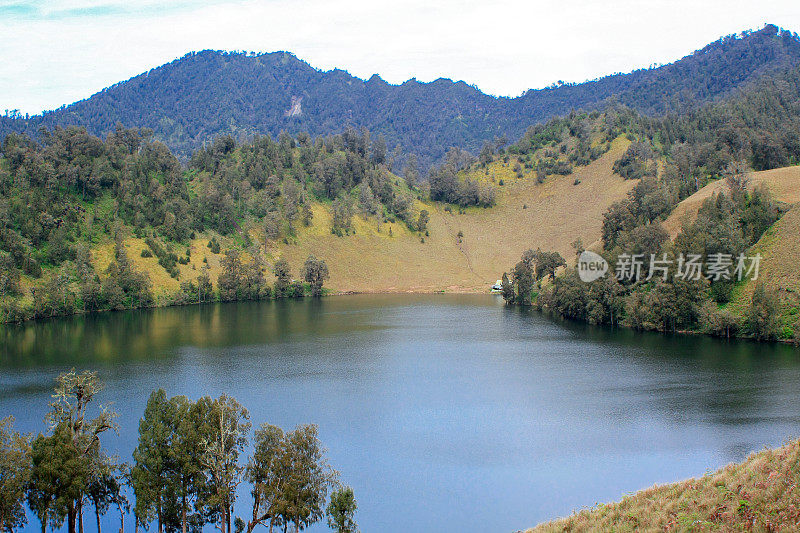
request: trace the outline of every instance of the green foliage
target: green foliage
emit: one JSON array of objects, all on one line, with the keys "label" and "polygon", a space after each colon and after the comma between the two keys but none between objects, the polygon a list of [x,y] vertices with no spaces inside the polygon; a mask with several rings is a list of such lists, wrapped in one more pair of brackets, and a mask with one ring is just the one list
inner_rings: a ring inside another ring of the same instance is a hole
[{"label": "green foliage", "polygon": [[336,489],[331,495],[331,500],[326,511],[329,527],[338,533],[358,533],[358,527],[354,519],[355,512],[357,511],[357,505],[352,488],[346,486]]},{"label": "green foliage", "polygon": [[0,420],[0,532],[4,533],[13,531],[24,526],[27,522],[25,510],[25,498],[31,474],[31,439],[12,430],[14,418],[10,416]]},{"label": "green foliage", "polygon": [[317,297],[322,296],[322,289],[324,281],[329,278],[329,273],[328,268],[324,260],[317,259],[314,255],[310,255],[305,262],[301,274],[304,280],[310,284],[312,296]]},{"label": "green foliage", "polygon": [[654,152],[649,145],[639,142],[635,142],[630,145],[621,158],[614,163],[613,167],[613,171],[626,179],[640,179],[647,176],[656,177],[657,165]]},{"label": "green foliage", "polygon": [[488,207],[494,205],[496,192],[493,186],[479,183],[471,178],[463,179],[459,177],[458,173],[474,165],[475,159],[471,154],[457,148],[451,148],[448,152],[445,162],[438,168],[431,170],[428,179],[430,187],[431,200],[466,206],[474,205]]},{"label": "green foliage", "polygon": [[174,252],[169,252],[152,236],[146,236],[145,242],[149,248],[158,259],[158,263],[170,274],[170,276],[177,279],[179,275],[179,270],[177,265],[179,260],[178,256]]},{"label": "green foliage", "polygon": [[747,322],[750,334],[755,338],[759,340],[773,340],[777,337],[779,325],[778,316],[778,303],[777,296],[771,291],[767,289],[763,283],[758,283],[754,289],[750,307],[747,312]]},{"label": "green foliage", "polygon": [[31,455],[32,464],[31,481],[28,492],[28,504],[44,525],[49,522],[53,527],[59,527],[67,519],[69,533],[76,533],[76,517],[80,514],[85,496],[91,498],[94,493],[98,517],[105,506],[105,501],[120,500],[118,487],[105,485],[106,494],[99,495],[98,484],[105,484],[103,477],[110,472],[109,460],[101,447],[100,436],[109,431],[117,431],[116,413],[101,405],[95,418],[89,418],[89,408],[103,387],[94,372],[79,373],[72,371],[59,375],[47,419],[51,432],[48,436],[40,435],[33,441]]},{"label": "green foliage", "polygon": [[276,278],[276,281],[274,287],[274,293],[276,298],[280,298],[289,296],[288,292],[292,281],[290,267],[287,259],[281,258],[273,264],[273,269],[272,271]]},{"label": "green foliage", "polygon": [[324,451],[318,439],[316,425],[299,426],[293,431],[285,434],[280,427],[264,424],[255,433],[253,455],[247,466],[245,477],[252,486],[253,506],[252,518],[246,526],[249,533],[259,524],[269,524],[269,528],[295,526],[296,530],[302,530],[321,519],[328,491],[336,480],[337,474],[329,466],[324,456]]},{"label": "green foliage", "polygon": [[502,293],[505,301],[510,304],[531,305],[535,283],[540,283],[547,275],[555,279],[556,270],[566,264],[562,256],[556,252],[547,252],[537,249],[536,251],[527,250],[512,271],[512,276],[511,280],[506,272],[502,275]]},{"label": "green foliage", "polygon": [[[42,127],[82,123],[94,134],[112,133],[116,124],[138,124],[152,129],[157,137],[182,157],[222,134],[240,138],[259,133],[277,138],[282,130],[294,133],[305,131],[316,137],[340,132],[342,123],[366,127],[383,136],[389,150],[399,145],[405,153],[415,153],[423,170],[440,161],[450,146],[458,146],[477,154],[484,144],[504,135],[518,139],[530,125],[578,109],[599,109],[611,98],[649,116],[684,111],[742,89],[762,77],[798,64],[800,44],[795,36],[769,25],[762,30],[721,39],[671,65],[609,76],[582,84],[562,84],[528,92],[514,99],[496,99],[462,82],[439,80],[433,83],[409,82],[393,87],[376,76],[366,82],[341,71],[321,72],[288,53],[252,54],[205,51],[191,54],[100,92],[90,98],[40,116],[25,118],[0,117],[0,132],[23,131],[34,134]],[[774,138],[759,143],[759,158],[773,158]],[[392,158],[378,145],[367,153],[376,161]]]},{"label": "green foliage", "polygon": [[264,281],[263,268],[259,253],[255,250],[249,262],[242,261],[240,252],[235,247],[227,250],[221,262],[222,270],[218,279],[221,300],[225,301],[244,300],[255,300],[270,296],[270,290]]},{"label": "green foliage", "polygon": [[210,250],[211,252],[215,254],[219,254],[220,252],[220,245],[216,237],[212,237],[212,239],[208,242],[207,246]]}]

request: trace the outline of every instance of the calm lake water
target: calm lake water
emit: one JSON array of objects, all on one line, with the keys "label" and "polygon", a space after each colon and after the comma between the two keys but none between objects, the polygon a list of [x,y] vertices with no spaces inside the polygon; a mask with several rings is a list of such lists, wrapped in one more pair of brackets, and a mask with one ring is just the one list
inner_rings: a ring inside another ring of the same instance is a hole
[{"label": "calm lake water", "polygon": [[[359,506],[357,518],[363,532],[454,531],[514,531],[651,485],[702,474],[766,446],[777,446],[800,433],[800,351],[784,346],[618,331],[556,321],[531,311],[505,308],[499,298],[486,295],[365,295],[285,302],[244,303],[103,314],[0,329],[0,416],[15,415],[18,430],[41,432],[54,377],[71,367],[97,370],[107,385],[101,399],[120,411],[120,434],[106,439],[106,445],[128,461],[136,442],[138,422],[150,391],[161,386],[171,395],[233,395],[249,409],[254,426],[268,421],[288,429],[300,423],[317,422],[331,461],[355,492]],[[235,514],[248,516],[249,491],[244,485]],[[32,517],[27,530],[38,531],[38,522]],[[116,519],[108,518],[108,531],[116,530]]]}]

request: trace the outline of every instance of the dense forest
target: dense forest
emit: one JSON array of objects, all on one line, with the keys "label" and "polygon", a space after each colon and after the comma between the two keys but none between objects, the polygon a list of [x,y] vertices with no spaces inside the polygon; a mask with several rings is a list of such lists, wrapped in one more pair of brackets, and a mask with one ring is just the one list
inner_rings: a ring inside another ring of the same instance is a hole
[{"label": "dense forest", "polygon": [[376,75],[365,82],[340,70],[318,71],[289,53],[254,54],[205,51],[191,54],[102,91],[89,98],[40,116],[22,117],[12,114],[0,118],[0,137],[13,131],[37,135],[40,128],[79,124],[95,135],[104,136],[114,132],[118,123],[150,128],[181,160],[186,160],[196,149],[224,134],[239,140],[258,134],[276,137],[284,130],[294,136],[304,131],[314,136],[337,134],[349,126],[384,136],[390,152],[398,146],[405,154],[416,154],[422,172],[434,164],[440,164],[453,145],[476,155],[482,144],[500,137],[519,138],[529,126],[577,109],[603,109],[611,100],[645,114],[683,113],[705,103],[728,96],[760,79],[800,63],[800,42],[796,35],[768,25],[761,30],[719,40],[674,63],[578,84],[557,83],[545,89],[531,90],[517,98],[494,98],[463,82],[440,79],[427,84],[412,80],[392,86]]},{"label": "dense forest", "polygon": [[[84,532],[84,522],[92,515],[101,533],[101,517],[111,512],[119,517],[119,532],[125,532],[125,522],[132,513],[136,531],[153,527],[159,532],[200,532],[211,523],[222,533],[250,533],[259,525],[283,531],[300,531],[325,518],[330,528],[340,533],[357,533],[355,514],[357,507],[352,488],[340,484],[339,475],[329,464],[315,425],[301,425],[290,431],[264,423],[251,434],[250,412],[230,396],[192,400],[184,396],[168,397],[163,389],[152,392],[139,424],[139,439],[130,462],[123,462],[102,445],[109,434],[118,430],[117,413],[97,402],[103,386],[95,373],[70,371],[59,376],[45,422],[48,430],[35,436],[14,432],[12,416],[0,420],[0,531],[11,532],[28,524],[27,508],[39,520],[42,532],[67,526],[68,533]],[[236,512],[237,488],[249,485],[253,503],[242,519]],[[250,443],[254,449],[250,457],[245,456]]]}]

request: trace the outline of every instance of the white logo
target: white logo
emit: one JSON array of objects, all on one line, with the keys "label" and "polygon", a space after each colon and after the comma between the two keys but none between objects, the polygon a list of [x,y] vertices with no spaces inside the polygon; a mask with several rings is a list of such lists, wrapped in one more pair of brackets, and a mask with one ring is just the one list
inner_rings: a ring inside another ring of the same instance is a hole
[{"label": "white logo", "polygon": [[602,277],[607,273],[609,266],[607,262],[603,257],[596,253],[591,251],[585,250],[580,255],[578,259],[578,273],[581,280],[588,283],[596,280]]}]

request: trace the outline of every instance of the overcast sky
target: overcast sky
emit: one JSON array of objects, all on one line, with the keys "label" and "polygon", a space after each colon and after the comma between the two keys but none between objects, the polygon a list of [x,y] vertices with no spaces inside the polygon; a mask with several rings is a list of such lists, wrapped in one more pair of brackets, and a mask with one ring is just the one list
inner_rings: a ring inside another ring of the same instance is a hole
[{"label": "overcast sky", "polygon": [[330,0],[202,1],[179,0],[0,0],[0,111],[13,108],[33,114],[87,97],[103,88],[179,57],[190,51],[206,49],[243,50],[262,52],[287,50],[319,69],[341,68],[365,79],[376,73],[393,84],[414,77],[423,82],[443,77],[466,81],[491,94],[515,96],[529,88],[540,88],[558,80],[577,81],[675,60],[724,35],[774,24],[800,33],[800,2],[796,0],[775,1],[631,0],[578,1],[574,0],[471,1],[437,0],[392,1]]}]

